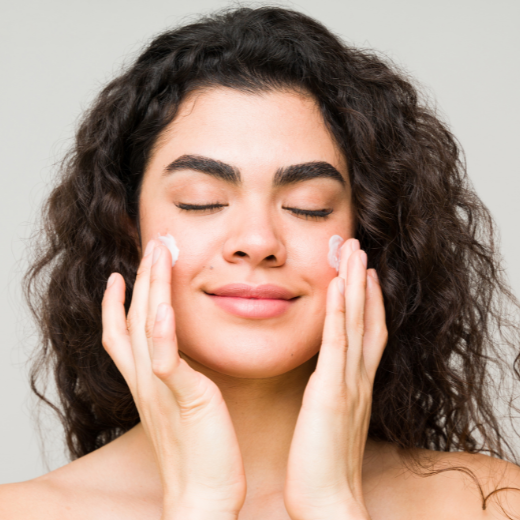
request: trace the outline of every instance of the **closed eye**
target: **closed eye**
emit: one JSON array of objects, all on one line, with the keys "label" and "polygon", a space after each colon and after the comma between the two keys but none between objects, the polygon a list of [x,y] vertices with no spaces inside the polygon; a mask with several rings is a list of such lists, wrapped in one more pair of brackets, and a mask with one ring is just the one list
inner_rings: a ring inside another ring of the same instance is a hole
[{"label": "closed eye", "polygon": [[334,211],[332,209],[310,210],[305,210],[297,208],[283,207],[283,209],[287,210],[298,216],[304,217],[305,219],[314,220],[324,219]]},{"label": "closed eye", "polygon": [[[324,219],[334,211],[332,209],[310,210],[304,210],[299,208],[283,207],[283,209],[287,210],[296,215],[309,220],[315,220]],[[197,211],[201,212],[206,211],[210,211],[228,206],[228,204],[212,203],[210,204],[200,205],[181,203],[174,204],[180,209],[184,211]]]},{"label": "closed eye", "polygon": [[228,204],[212,203],[211,204],[199,205],[180,203],[175,204],[180,210],[191,211],[209,211],[220,208],[228,206]]}]

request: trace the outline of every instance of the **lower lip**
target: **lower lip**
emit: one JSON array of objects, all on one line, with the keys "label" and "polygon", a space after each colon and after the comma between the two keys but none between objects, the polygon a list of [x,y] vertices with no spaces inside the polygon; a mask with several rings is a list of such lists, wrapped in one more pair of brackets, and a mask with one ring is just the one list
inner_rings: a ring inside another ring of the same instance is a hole
[{"label": "lower lip", "polygon": [[278,317],[285,313],[290,307],[294,303],[295,299],[290,300],[276,299],[257,299],[209,295],[217,305],[224,310],[234,315],[247,318],[254,318],[261,319]]}]

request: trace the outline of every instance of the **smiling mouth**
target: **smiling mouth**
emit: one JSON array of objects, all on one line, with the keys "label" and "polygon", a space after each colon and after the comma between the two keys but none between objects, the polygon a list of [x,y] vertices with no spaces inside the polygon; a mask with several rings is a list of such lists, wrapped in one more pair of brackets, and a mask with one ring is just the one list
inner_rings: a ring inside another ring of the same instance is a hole
[{"label": "smiling mouth", "polygon": [[221,296],[208,294],[215,304],[228,313],[245,318],[262,319],[274,318],[285,314],[298,298],[294,298],[289,300],[279,299],[255,298],[248,298],[228,296]]},{"label": "smiling mouth", "polygon": [[222,298],[239,298],[243,300],[277,300],[286,301],[297,300],[295,299],[300,297],[299,296],[295,296],[292,298],[265,298],[261,296],[228,296],[221,294],[217,294],[204,291],[203,292],[209,296],[218,296]]}]

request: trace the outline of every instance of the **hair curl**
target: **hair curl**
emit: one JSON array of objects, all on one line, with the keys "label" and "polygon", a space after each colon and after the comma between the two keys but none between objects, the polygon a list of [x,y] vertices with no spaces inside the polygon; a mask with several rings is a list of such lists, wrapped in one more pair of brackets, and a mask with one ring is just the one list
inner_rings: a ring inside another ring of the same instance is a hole
[{"label": "hair curl", "polygon": [[[139,258],[138,200],[142,177],[155,144],[189,92],[209,86],[223,86],[248,92],[293,88],[312,96],[348,161],[352,196],[358,224],[356,233],[369,259],[369,266],[377,269],[385,299],[389,340],[375,379],[369,437],[407,448],[424,448],[442,451],[486,452],[501,458],[515,458],[496,415],[491,394],[490,364],[513,368],[516,380],[520,378],[520,359],[517,342],[507,331],[519,331],[515,320],[507,316],[506,305],[519,308],[501,270],[491,215],[471,187],[459,145],[448,128],[427,105],[406,75],[374,52],[347,46],[318,22],[295,11],[271,7],[226,10],[157,36],[129,68],[104,88],[78,128],[74,147],[63,163],[61,177],[43,209],[42,240],[25,279],[26,295],[42,332],[41,350],[31,376],[33,390],[60,413],[71,458],[77,458],[102,446],[140,422],[128,386],[101,344],[101,302],[107,277],[114,271],[123,274],[127,288],[126,303],[130,302]],[[52,405],[39,388],[45,366],[54,370],[60,403]],[[507,346],[514,357],[508,360],[503,353]]]}]

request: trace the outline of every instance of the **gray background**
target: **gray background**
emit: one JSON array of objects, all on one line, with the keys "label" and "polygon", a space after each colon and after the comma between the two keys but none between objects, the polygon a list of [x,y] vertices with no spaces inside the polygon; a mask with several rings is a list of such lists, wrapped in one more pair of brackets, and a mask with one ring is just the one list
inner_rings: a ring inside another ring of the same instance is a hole
[{"label": "gray background", "polygon": [[[162,0],[2,0],[0,7],[0,75],[0,130],[2,182],[0,193],[1,236],[0,279],[0,328],[2,335],[0,354],[0,483],[27,480],[65,463],[60,427],[44,413],[45,458],[42,453],[27,380],[27,356],[35,342],[33,329],[21,299],[20,279],[25,266],[25,249],[41,203],[49,189],[56,163],[69,145],[77,119],[103,84],[121,69],[154,34],[169,26],[192,19],[194,15],[230,4],[215,0],[168,1]],[[514,291],[520,295],[520,248],[518,241],[520,170],[518,153],[520,108],[520,68],[518,56],[520,49],[520,2],[516,0],[364,0],[301,0],[277,4],[296,8],[315,17],[350,42],[378,49],[407,69],[425,88],[451,125],[466,151],[470,175],[478,192],[493,213],[502,235],[501,249]]]}]

